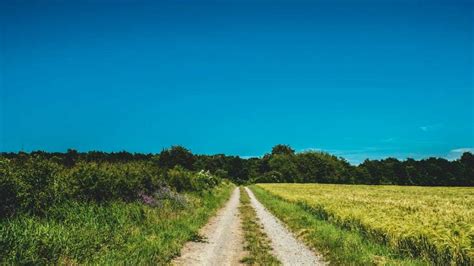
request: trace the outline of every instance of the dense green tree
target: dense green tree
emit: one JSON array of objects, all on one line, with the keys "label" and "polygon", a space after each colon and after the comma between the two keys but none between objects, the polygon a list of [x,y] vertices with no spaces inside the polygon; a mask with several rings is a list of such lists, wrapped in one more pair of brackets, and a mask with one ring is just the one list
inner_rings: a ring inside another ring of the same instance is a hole
[{"label": "dense green tree", "polygon": [[295,154],[295,150],[294,150],[288,145],[278,144],[272,148],[272,150],[271,154],[274,155],[293,155]]},{"label": "dense green tree", "polygon": [[277,183],[284,182],[284,180],[281,173],[277,171],[271,171],[267,172],[262,175],[261,175],[253,180],[252,181],[256,183]]},{"label": "dense green tree", "polygon": [[474,186],[474,157],[473,153],[465,152],[460,159],[460,167],[462,167],[463,176],[461,181],[459,185],[463,185]]},{"label": "dense green tree", "polygon": [[165,149],[159,154],[158,165],[163,168],[168,169],[173,168],[178,165],[184,168],[189,170],[193,170],[193,165],[195,161],[195,158],[191,152],[185,148],[181,146],[172,146],[171,148]]},{"label": "dense green tree", "polygon": [[297,167],[295,163],[294,156],[295,155],[289,154],[284,154],[276,153],[278,154],[273,154],[270,158],[268,163],[270,167],[271,171],[275,171],[280,173],[284,182],[297,182],[298,180],[298,176]]},{"label": "dense green tree", "polygon": [[70,167],[74,166],[77,161],[79,157],[79,153],[74,149],[68,149],[65,155],[64,160],[64,164],[66,167]]}]

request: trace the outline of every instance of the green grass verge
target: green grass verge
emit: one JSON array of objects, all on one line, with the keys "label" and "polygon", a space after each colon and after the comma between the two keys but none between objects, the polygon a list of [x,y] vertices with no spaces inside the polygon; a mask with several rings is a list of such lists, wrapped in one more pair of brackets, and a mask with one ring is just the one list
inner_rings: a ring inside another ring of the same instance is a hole
[{"label": "green grass verge", "polygon": [[179,207],[169,203],[159,207],[152,207],[139,203],[112,202],[107,204],[83,203],[71,202],[56,207],[48,213],[47,217],[40,218],[33,216],[20,216],[0,221],[0,264],[107,264],[111,265],[118,264],[167,264],[173,257],[178,255],[185,242],[197,237],[197,232],[229,197],[234,186],[230,184],[223,184],[209,191],[191,194],[187,194],[189,204],[185,207]]},{"label": "green grass verge", "polygon": [[245,250],[249,253],[242,260],[243,263],[251,265],[281,265],[277,258],[273,257],[272,250],[268,237],[263,231],[258,221],[255,210],[251,205],[249,196],[241,186],[240,191],[240,208],[239,206],[242,222],[242,228],[244,232],[245,242]]},{"label": "green grass verge", "polygon": [[303,207],[296,204],[290,203],[273,195],[261,188],[255,185],[250,187],[256,196],[271,212],[288,226],[290,230],[301,239],[310,247],[315,249],[323,255],[325,260],[334,265],[428,265],[429,263],[425,261],[404,257],[395,251],[384,245],[376,243],[366,238],[358,232],[348,230],[321,219],[307,211]]}]

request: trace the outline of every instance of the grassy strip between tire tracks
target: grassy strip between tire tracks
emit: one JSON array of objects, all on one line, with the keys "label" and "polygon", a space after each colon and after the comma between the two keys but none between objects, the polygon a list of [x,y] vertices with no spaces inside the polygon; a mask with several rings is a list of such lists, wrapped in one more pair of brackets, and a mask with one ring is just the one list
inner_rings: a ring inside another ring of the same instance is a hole
[{"label": "grassy strip between tire tracks", "polygon": [[277,258],[273,256],[272,251],[268,237],[262,229],[254,209],[251,205],[249,196],[244,188],[240,187],[240,208],[239,206],[242,222],[242,228],[244,232],[245,242],[245,249],[248,253],[246,257],[242,259],[242,262],[249,265],[281,265]]},{"label": "grassy strip between tire tracks", "polygon": [[302,207],[296,204],[290,203],[271,194],[258,186],[254,185],[250,187],[260,202],[270,211],[283,222],[309,247],[314,249],[323,256],[326,261],[334,265],[430,265],[425,261],[403,257],[388,247],[374,242],[367,239],[357,232],[348,230],[337,226],[319,218],[313,215]]}]

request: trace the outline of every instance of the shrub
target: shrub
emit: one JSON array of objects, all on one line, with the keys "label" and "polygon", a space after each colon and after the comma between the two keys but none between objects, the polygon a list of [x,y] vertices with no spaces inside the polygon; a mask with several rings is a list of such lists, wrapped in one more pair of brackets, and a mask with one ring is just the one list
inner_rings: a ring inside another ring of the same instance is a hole
[{"label": "shrub", "polygon": [[69,173],[68,181],[70,185],[70,194],[72,198],[99,201],[114,199],[123,199],[129,201],[137,199],[140,192],[145,191],[149,192],[154,190],[161,183],[151,167],[143,163],[104,163],[100,164],[94,163],[79,162],[73,167]]},{"label": "shrub", "polygon": [[68,173],[69,191],[69,195],[75,199],[90,200],[101,201],[112,198],[114,193],[111,182],[112,178],[110,172],[105,168],[96,163],[90,163],[80,162]]},{"label": "shrub", "polygon": [[199,190],[205,190],[214,187],[219,184],[219,183],[221,179],[220,178],[216,176],[211,174],[210,171],[206,171],[202,170],[194,174],[195,176],[195,182],[197,186],[196,189]]},{"label": "shrub", "polygon": [[[27,155],[12,159],[0,158],[0,218],[19,212],[27,212],[41,215],[46,213],[50,207],[60,202],[68,200],[103,202],[113,200],[134,201],[138,199],[143,199],[143,195],[151,195],[166,186],[179,192],[188,191],[197,191],[206,190],[215,186],[220,182],[220,178],[213,175],[208,171],[194,172],[185,169],[179,165],[165,172],[156,167],[153,161],[138,161],[122,163],[112,163],[106,162],[98,163],[79,160],[69,167],[65,167],[56,157],[45,158],[43,154],[39,153],[29,156]],[[181,199],[176,200],[180,206]],[[169,194],[174,198],[178,196]]]},{"label": "shrub", "polygon": [[178,191],[180,192],[183,191],[193,191],[194,189],[194,182],[193,177],[191,173],[180,166],[175,166],[175,167],[167,171],[167,179],[168,183]]},{"label": "shrub", "polygon": [[111,175],[110,185],[111,184],[114,198],[121,198],[129,201],[136,199],[141,191],[153,191],[156,187],[160,185],[159,179],[154,174],[150,166],[143,163],[126,163],[124,164],[106,164],[105,167]]},{"label": "shrub", "polygon": [[14,213],[19,204],[18,193],[17,187],[18,188],[17,180],[13,176],[13,170],[11,166],[11,162],[7,159],[0,158],[0,203],[1,201],[0,208],[0,218]]},{"label": "shrub", "polygon": [[196,173],[188,171],[180,166],[176,166],[167,172],[167,180],[170,186],[174,187],[178,192],[187,191],[197,191],[206,190],[215,186],[220,182],[219,178],[213,175],[208,171],[201,171]]},{"label": "shrub", "polygon": [[26,161],[20,168],[14,169],[10,176],[17,187],[16,190],[16,196],[20,208],[36,214],[44,214],[49,207],[64,199],[63,191],[60,188],[60,175],[64,168],[57,163],[34,156]]},{"label": "shrub", "polygon": [[38,156],[34,156],[26,158],[19,163],[6,159],[0,159],[0,198],[2,203],[0,207],[0,216],[5,217],[21,210],[37,214],[44,214],[51,206],[64,199],[64,193],[60,186],[63,167],[52,161],[43,159]]},{"label": "shrub", "polygon": [[278,183],[283,181],[283,178],[281,173],[277,171],[273,170],[273,171],[266,172],[266,173],[259,177],[255,180],[255,183]]}]

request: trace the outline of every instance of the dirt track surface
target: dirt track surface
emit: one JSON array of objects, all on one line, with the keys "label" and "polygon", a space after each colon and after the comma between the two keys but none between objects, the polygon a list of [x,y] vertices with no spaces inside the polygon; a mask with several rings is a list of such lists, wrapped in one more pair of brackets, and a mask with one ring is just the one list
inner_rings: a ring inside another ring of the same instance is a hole
[{"label": "dirt track surface", "polygon": [[251,190],[247,188],[244,188],[250,197],[251,203],[254,208],[266,234],[270,239],[274,254],[281,261],[283,265],[325,265],[325,264],[321,257],[315,254],[302,243],[293,236],[280,221],[267,210],[256,198]]},{"label": "dirt track surface", "polygon": [[175,265],[210,265],[214,266],[227,265],[241,265],[240,260],[244,257],[243,244],[243,235],[241,227],[241,223],[238,210],[240,193],[237,187],[233,192],[229,200],[226,204],[200,231],[200,235],[204,237],[204,242],[188,242],[181,251],[181,256],[172,262]]}]

